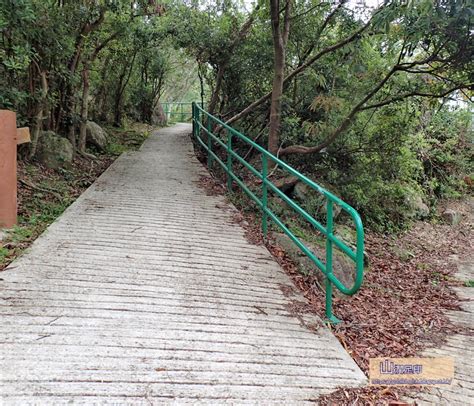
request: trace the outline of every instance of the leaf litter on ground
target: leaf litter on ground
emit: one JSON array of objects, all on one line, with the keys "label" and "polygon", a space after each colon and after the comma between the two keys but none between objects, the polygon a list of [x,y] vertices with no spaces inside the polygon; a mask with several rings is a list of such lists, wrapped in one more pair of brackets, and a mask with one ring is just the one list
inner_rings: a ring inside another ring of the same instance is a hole
[{"label": "leaf litter on ground", "polygon": [[[473,252],[472,221],[467,221],[455,227],[444,224],[435,224],[419,221],[410,230],[394,237],[368,231],[364,240],[371,267],[365,274],[362,289],[351,298],[334,296],[334,312],[343,322],[335,326],[327,325],[366,375],[368,375],[369,359],[377,357],[404,357],[419,356],[424,349],[441,346],[448,336],[457,333],[466,333],[466,329],[452,324],[445,313],[449,310],[459,310],[459,300],[452,287],[462,285],[455,277],[458,261]],[[258,216],[254,212],[238,207],[242,215],[240,221],[251,243],[265,244],[276,260],[289,275],[308,301],[307,309],[324,319],[325,298],[314,275],[302,275],[297,266],[285,251],[270,238],[264,241]],[[418,387],[388,387],[369,386],[360,388],[342,388],[317,400],[319,405],[405,405],[403,397],[425,389]],[[220,181],[210,176],[203,176],[199,183],[210,195],[223,194],[227,191]]]}]

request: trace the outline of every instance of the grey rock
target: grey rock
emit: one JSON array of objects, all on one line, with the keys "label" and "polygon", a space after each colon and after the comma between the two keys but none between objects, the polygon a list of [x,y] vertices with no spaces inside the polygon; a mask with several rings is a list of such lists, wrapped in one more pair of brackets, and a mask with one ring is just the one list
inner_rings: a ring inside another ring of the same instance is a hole
[{"label": "grey rock", "polygon": [[159,102],[158,104],[155,108],[152,114],[151,120],[151,124],[157,126],[163,126],[167,124],[167,119],[162,106]]},{"label": "grey rock", "polygon": [[[314,274],[322,289],[324,289],[325,277],[321,270],[300,250],[286,234],[280,233],[274,233],[273,236],[276,242],[297,265],[300,272],[306,275],[310,274]],[[338,250],[334,249],[333,254],[333,273],[346,287],[350,288],[353,284],[355,280],[355,267],[354,262]],[[303,242],[324,264],[325,262],[326,251],[325,246]],[[335,289],[337,295],[339,291]]]},{"label": "grey rock", "polygon": [[38,143],[36,158],[48,168],[56,169],[62,167],[66,167],[70,166],[73,160],[73,148],[71,143],[65,138],[51,131],[42,132]]},{"label": "grey rock", "polygon": [[[338,238],[344,242],[355,251],[357,242],[357,236],[355,227],[351,227],[343,224],[336,224],[334,228],[334,233]],[[363,254],[364,256],[364,267],[368,267],[370,263],[368,252],[364,250]]]},{"label": "grey rock", "polygon": [[[295,185],[294,190],[294,198],[300,202],[305,210],[310,214],[315,217],[320,218],[326,218],[326,197],[322,194],[311,188],[307,185],[301,182],[300,182]],[[321,187],[332,193],[338,197],[339,194],[334,188],[324,184],[320,184]],[[342,209],[337,205],[333,205],[333,217],[334,219],[338,217]]]},{"label": "grey rock", "polygon": [[409,212],[409,216],[415,218],[420,218],[422,219],[428,217],[430,213],[430,207],[424,203],[421,196],[416,194],[405,197],[405,203]]},{"label": "grey rock", "polygon": [[447,223],[451,225],[458,225],[461,221],[462,217],[461,213],[456,211],[452,209],[447,209],[441,215],[443,220]]},{"label": "grey rock", "polygon": [[299,179],[295,176],[285,176],[287,177],[276,179],[273,183],[274,185],[284,193],[288,194],[292,192],[297,184],[299,183]]},{"label": "grey rock", "polygon": [[96,123],[92,121],[88,121],[86,125],[86,143],[95,147],[101,151],[105,149],[108,143],[108,136],[105,130]]},{"label": "grey rock", "polygon": [[406,262],[416,257],[414,253],[402,246],[398,245],[397,245],[392,248],[392,250],[393,254],[400,260],[404,262]]}]

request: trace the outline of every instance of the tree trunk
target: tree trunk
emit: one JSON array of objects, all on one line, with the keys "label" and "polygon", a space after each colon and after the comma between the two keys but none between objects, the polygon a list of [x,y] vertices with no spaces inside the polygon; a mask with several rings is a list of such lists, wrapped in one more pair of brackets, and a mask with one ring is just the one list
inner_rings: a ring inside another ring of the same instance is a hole
[{"label": "tree trunk", "polygon": [[221,63],[218,68],[215,87],[212,95],[208,110],[210,114],[214,114],[214,112],[219,100],[219,95],[223,80],[224,74],[226,69],[227,63]]},{"label": "tree trunk", "polygon": [[201,107],[204,108],[204,100],[205,96],[204,87],[204,79],[202,73],[202,65],[198,60],[198,75],[200,83],[200,93],[201,103]]},{"label": "tree trunk", "polygon": [[86,130],[88,118],[89,98],[90,88],[89,75],[90,73],[88,64],[85,64],[82,74],[83,84],[82,101],[81,105],[80,120],[80,128],[78,144],[78,150],[81,154],[85,154],[86,146]]},{"label": "tree trunk", "polygon": [[76,155],[77,146],[76,143],[77,140],[76,139],[75,127],[72,123],[69,127],[68,132],[68,139],[70,142],[72,146],[73,150],[73,157],[77,156]]},{"label": "tree trunk", "polygon": [[[75,155],[76,139],[74,117],[74,112],[76,108],[76,103],[74,99],[74,94],[76,89],[70,78],[68,82],[63,84],[64,88],[58,108],[56,120],[56,126],[66,131],[69,139],[73,146]],[[105,9],[101,8],[98,18],[92,22],[86,22],[78,33],[74,46],[74,52],[69,61],[68,65],[68,69],[70,77],[74,77],[81,60],[84,45],[89,34],[98,29],[104,21],[105,13]]]},{"label": "tree trunk", "polygon": [[[271,154],[277,155],[279,147],[280,139],[281,111],[281,104],[282,100],[285,69],[285,50],[289,32],[289,17],[291,5],[291,1],[287,0],[285,7],[285,13],[283,25],[283,32],[280,26],[280,0],[270,0],[270,5],[272,32],[274,49],[274,73],[271,100],[268,145],[268,149]],[[270,163],[270,167],[274,167],[275,164]]]},{"label": "tree trunk", "polygon": [[[122,123],[122,102],[124,93],[127,86],[129,82],[133,69],[137,53],[138,53],[138,49],[135,49],[132,59],[129,66],[125,65],[123,70],[120,76],[119,85],[117,89],[116,89],[114,105],[114,124],[116,127],[120,127]],[[128,72],[126,71],[128,67]]]},{"label": "tree trunk", "polygon": [[46,72],[40,70],[41,88],[41,98],[38,105],[38,109],[35,116],[35,123],[32,131],[31,140],[28,156],[31,159],[36,154],[37,146],[43,125],[43,117],[45,109],[47,96],[49,92]]}]

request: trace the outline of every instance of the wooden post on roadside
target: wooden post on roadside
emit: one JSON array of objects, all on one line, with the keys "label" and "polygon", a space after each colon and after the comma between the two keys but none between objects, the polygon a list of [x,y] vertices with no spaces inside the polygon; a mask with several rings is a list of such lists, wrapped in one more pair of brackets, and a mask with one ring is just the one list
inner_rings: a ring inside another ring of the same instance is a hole
[{"label": "wooden post on roadside", "polygon": [[9,228],[15,225],[17,221],[17,150],[16,115],[14,112],[6,110],[0,110],[0,228]]},{"label": "wooden post on roadside", "polygon": [[4,110],[0,110],[0,228],[10,228],[17,223],[17,145],[30,141],[30,133],[28,128],[16,128],[16,116],[15,112]]}]

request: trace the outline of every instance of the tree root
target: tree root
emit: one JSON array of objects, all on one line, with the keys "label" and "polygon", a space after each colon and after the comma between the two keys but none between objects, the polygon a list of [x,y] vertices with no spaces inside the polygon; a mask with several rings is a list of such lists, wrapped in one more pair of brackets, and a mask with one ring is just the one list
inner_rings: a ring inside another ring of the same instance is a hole
[{"label": "tree root", "polygon": [[63,198],[59,192],[49,189],[43,188],[39,186],[29,182],[25,180],[19,179],[19,182],[25,186],[31,189],[51,194],[52,195],[61,202]]},{"label": "tree root", "polygon": [[95,155],[88,153],[87,152],[78,150],[77,153],[83,157],[89,160],[95,160],[99,159]]}]

